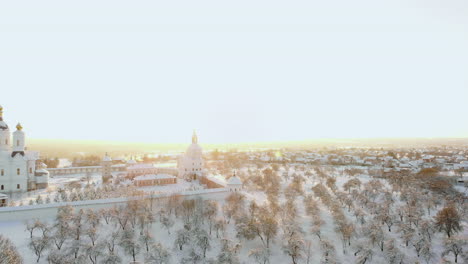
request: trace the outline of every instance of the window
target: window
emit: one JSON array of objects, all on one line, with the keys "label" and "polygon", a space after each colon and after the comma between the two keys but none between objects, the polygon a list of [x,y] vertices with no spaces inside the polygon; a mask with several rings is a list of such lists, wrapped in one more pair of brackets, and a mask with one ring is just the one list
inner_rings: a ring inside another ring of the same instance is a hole
[{"label": "window", "polygon": [[4,169],[1,169],[0,174],[2,176],[4,176]]},{"label": "window", "polygon": [[32,168],[29,168],[29,173],[32,174]]},{"label": "window", "polygon": [[1,185],[0,188],[0,190],[4,190],[4,185]]},{"label": "window", "polygon": [[17,175],[20,175],[20,171],[21,172],[19,167],[18,169],[17,167]]},{"label": "window", "polygon": [[20,184],[17,184],[17,189],[20,189]]},{"label": "window", "polygon": [[20,144],[20,141],[18,139],[17,141],[17,146],[21,145]]}]

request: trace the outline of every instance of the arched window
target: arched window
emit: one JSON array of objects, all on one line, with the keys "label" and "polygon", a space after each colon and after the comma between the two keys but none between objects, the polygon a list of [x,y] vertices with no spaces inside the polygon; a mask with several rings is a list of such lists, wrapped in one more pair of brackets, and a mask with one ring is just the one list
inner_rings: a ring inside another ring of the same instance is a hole
[{"label": "arched window", "polygon": [[4,190],[4,185],[1,185],[0,188],[0,190]]},{"label": "arched window", "polygon": [[29,173],[32,174],[32,168],[29,168]]},{"label": "arched window", "polygon": [[1,169],[0,174],[2,176],[4,176],[4,169]]},{"label": "arched window", "polygon": [[17,184],[17,189],[20,189],[20,184]]},{"label": "arched window", "polygon": [[20,144],[20,141],[18,139],[17,141],[17,146],[21,145]]},{"label": "arched window", "polygon": [[17,175],[20,175],[21,171],[20,172],[20,168],[17,168]]}]

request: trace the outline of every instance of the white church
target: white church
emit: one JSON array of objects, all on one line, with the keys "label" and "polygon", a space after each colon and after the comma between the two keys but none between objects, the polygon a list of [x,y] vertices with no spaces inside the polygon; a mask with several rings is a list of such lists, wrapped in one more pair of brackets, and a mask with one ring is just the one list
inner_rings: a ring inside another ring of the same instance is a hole
[{"label": "white church", "polygon": [[48,187],[49,173],[45,168],[45,165],[39,161],[39,152],[29,151],[26,148],[26,137],[22,126],[18,123],[16,130],[11,137],[10,129],[3,119],[3,107],[0,106],[0,193],[22,192]]},{"label": "white church", "polygon": [[192,144],[189,146],[184,154],[180,156],[178,163],[178,167],[179,171],[178,175],[180,179],[181,178],[188,180],[196,180],[200,178],[200,177],[204,175],[204,168],[203,153],[202,149],[198,143],[198,136],[194,130],[192,137]]}]

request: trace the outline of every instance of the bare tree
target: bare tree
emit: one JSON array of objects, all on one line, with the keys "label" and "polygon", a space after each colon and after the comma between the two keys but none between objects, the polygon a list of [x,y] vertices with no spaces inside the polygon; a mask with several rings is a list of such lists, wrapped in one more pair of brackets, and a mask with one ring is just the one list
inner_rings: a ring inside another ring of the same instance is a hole
[{"label": "bare tree", "polygon": [[159,264],[168,264],[171,256],[169,251],[163,246],[159,243],[155,244],[151,244],[151,249],[146,255],[146,259],[145,257],[146,262],[150,263]]},{"label": "bare tree", "polygon": [[130,255],[133,259],[134,263],[136,261],[136,257],[140,251],[141,249],[140,245],[136,239],[134,230],[125,230],[122,235],[120,239],[120,245],[124,250],[126,254]]},{"label": "bare tree", "polygon": [[37,261],[38,263],[43,253],[50,245],[50,241],[48,237],[33,237],[30,242],[29,245],[30,249],[33,250],[33,251],[37,257],[36,263]]},{"label": "bare tree", "polygon": [[439,231],[443,231],[447,234],[448,238],[450,238],[452,234],[461,230],[462,230],[462,228],[460,224],[460,217],[456,209],[453,205],[449,205],[438,212],[435,218],[435,225],[438,229]]},{"label": "bare tree", "polygon": [[151,245],[154,243],[154,239],[152,233],[148,231],[150,230],[145,230],[141,236],[140,235],[140,240],[145,247],[147,252],[149,252],[150,246]]},{"label": "bare tree", "polygon": [[163,215],[161,218],[161,224],[167,229],[168,233],[169,234],[170,234],[170,230],[173,225],[174,225],[174,221],[171,217],[170,215]]},{"label": "bare tree", "polygon": [[98,258],[103,255],[103,250],[105,246],[105,245],[101,243],[97,243],[97,244],[88,245],[85,250],[87,256],[91,262],[93,264],[97,264],[98,262]]},{"label": "bare tree", "polygon": [[454,259],[455,263],[458,263],[458,257],[461,253],[462,255],[466,249],[468,245],[468,241],[466,237],[450,237],[444,241],[444,250],[442,254],[444,256],[445,256],[451,253],[454,255]]},{"label": "bare tree", "polygon": [[23,262],[22,258],[21,256],[12,242],[7,238],[0,235],[0,264],[22,264]]},{"label": "bare tree", "polygon": [[270,263],[269,260],[271,254],[270,249],[267,248],[263,246],[256,248],[249,251],[248,256],[254,259],[255,262],[259,264],[265,264]]},{"label": "bare tree", "polygon": [[284,253],[290,256],[293,264],[297,264],[299,259],[303,257],[304,248],[305,244],[302,234],[299,230],[299,228],[288,228],[288,231],[285,232],[283,239],[285,241],[283,244],[283,249]]}]

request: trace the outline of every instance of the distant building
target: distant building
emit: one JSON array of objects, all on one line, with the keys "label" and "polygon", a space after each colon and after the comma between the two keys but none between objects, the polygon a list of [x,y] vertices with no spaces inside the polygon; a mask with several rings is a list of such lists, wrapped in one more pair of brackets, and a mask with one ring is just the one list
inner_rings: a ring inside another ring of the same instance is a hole
[{"label": "distant building", "polygon": [[127,168],[127,174],[126,178],[133,179],[138,176],[144,175],[157,174],[158,172],[158,168],[157,168],[152,164],[145,164],[129,163],[128,167]]},{"label": "distant building", "polygon": [[106,153],[102,161],[102,178],[103,182],[107,182],[108,180],[112,178],[111,167],[112,169],[112,160],[110,156]]},{"label": "distant building", "polygon": [[45,188],[48,186],[49,174],[45,167],[39,160],[39,153],[37,152],[26,150],[26,137],[21,124],[18,124],[12,138],[8,125],[3,121],[3,109],[0,105],[0,192],[6,193],[9,192],[24,192],[29,190],[33,190],[41,188]]},{"label": "distant building", "polygon": [[134,178],[134,184],[139,187],[146,186],[162,185],[173,184],[177,183],[177,179],[175,176],[166,174],[158,174],[156,175],[144,175],[138,176]]},{"label": "distant building", "polygon": [[0,207],[6,207],[8,205],[8,201],[9,197],[6,195],[2,193],[0,193]]},{"label": "distant building", "polygon": [[194,130],[192,137],[192,144],[188,147],[186,151],[179,159],[178,165],[179,171],[179,177],[189,180],[196,180],[203,176],[203,171],[204,165],[202,149],[198,143],[198,138]]},{"label": "distant building", "polygon": [[241,179],[234,173],[234,175],[228,179],[227,184],[227,188],[232,192],[234,192],[241,191],[243,186],[242,183]]}]

